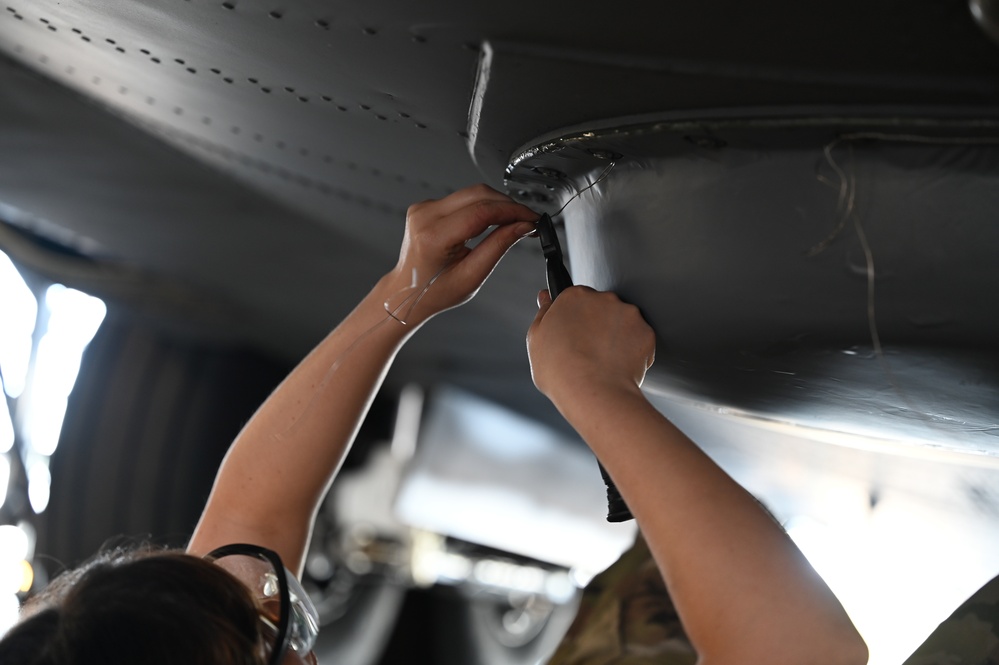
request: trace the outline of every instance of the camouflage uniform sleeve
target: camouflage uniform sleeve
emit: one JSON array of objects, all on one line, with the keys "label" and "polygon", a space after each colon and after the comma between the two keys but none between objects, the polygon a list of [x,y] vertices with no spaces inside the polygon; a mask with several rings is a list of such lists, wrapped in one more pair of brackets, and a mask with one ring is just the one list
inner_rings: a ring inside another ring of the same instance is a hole
[{"label": "camouflage uniform sleeve", "polygon": [[634,546],[605,571],[593,579],[586,589],[576,618],[548,665],[693,665],[698,658],[687,638],[658,569],[644,541],[639,537]]},{"label": "camouflage uniform sleeve", "polygon": [[906,661],[904,665],[999,665],[999,575],[984,586],[948,617]]}]

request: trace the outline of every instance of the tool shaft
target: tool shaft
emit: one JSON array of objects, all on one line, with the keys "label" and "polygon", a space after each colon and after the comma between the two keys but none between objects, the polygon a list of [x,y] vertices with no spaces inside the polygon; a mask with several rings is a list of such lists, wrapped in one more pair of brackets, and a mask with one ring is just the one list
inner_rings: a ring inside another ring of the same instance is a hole
[{"label": "tool shaft", "polygon": [[[558,240],[550,217],[546,212],[538,222],[538,230],[546,262],[547,279],[549,295],[553,301],[566,289],[573,285],[571,277],[564,264],[564,260]],[[598,466],[606,487],[608,507],[607,522],[623,522],[633,519],[631,512],[621,496],[619,491],[607,472],[598,461]]]}]

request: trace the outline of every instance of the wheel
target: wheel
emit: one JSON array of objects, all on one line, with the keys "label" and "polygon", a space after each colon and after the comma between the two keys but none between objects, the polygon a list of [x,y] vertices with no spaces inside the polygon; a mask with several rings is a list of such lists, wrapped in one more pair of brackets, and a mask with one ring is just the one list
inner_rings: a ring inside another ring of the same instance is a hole
[{"label": "wheel", "polygon": [[444,602],[438,628],[442,633],[437,641],[442,651],[437,662],[453,665],[534,665],[541,662],[555,650],[575,616],[579,601],[579,594],[568,603],[555,605],[543,597],[535,595],[511,594],[507,599],[483,595],[470,598],[453,592]]}]

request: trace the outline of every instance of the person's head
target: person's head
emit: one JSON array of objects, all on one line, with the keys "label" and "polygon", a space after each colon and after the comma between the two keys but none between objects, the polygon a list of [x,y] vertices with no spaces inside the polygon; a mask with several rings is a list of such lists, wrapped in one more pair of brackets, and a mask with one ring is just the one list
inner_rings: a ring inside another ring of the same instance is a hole
[{"label": "person's head", "polygon": [[158,551],[145,548],[131,551],[116,550],[100,554],[84,566],[59,576],[43,593],[29,601],[22,613],[23,618],[0,642],[0,662],[33,665],[135,664],[154,665],[267,665],[274,633],[261,618],[264,607],[253,597],[249,588],[221,565],[176,551]]}]

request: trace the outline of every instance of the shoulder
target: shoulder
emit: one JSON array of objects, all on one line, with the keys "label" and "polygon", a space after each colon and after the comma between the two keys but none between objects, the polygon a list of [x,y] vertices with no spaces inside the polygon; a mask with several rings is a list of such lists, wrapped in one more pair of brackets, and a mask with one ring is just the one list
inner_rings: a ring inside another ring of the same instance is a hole
[{"label": "shoulder", "polygon": [[644,541],[639,537],[634,546],[605,571],[593,579],[585,589],[577,617],[548,665],[693,665],[697,660],[697,656],[686,635],[659,571]]}]

